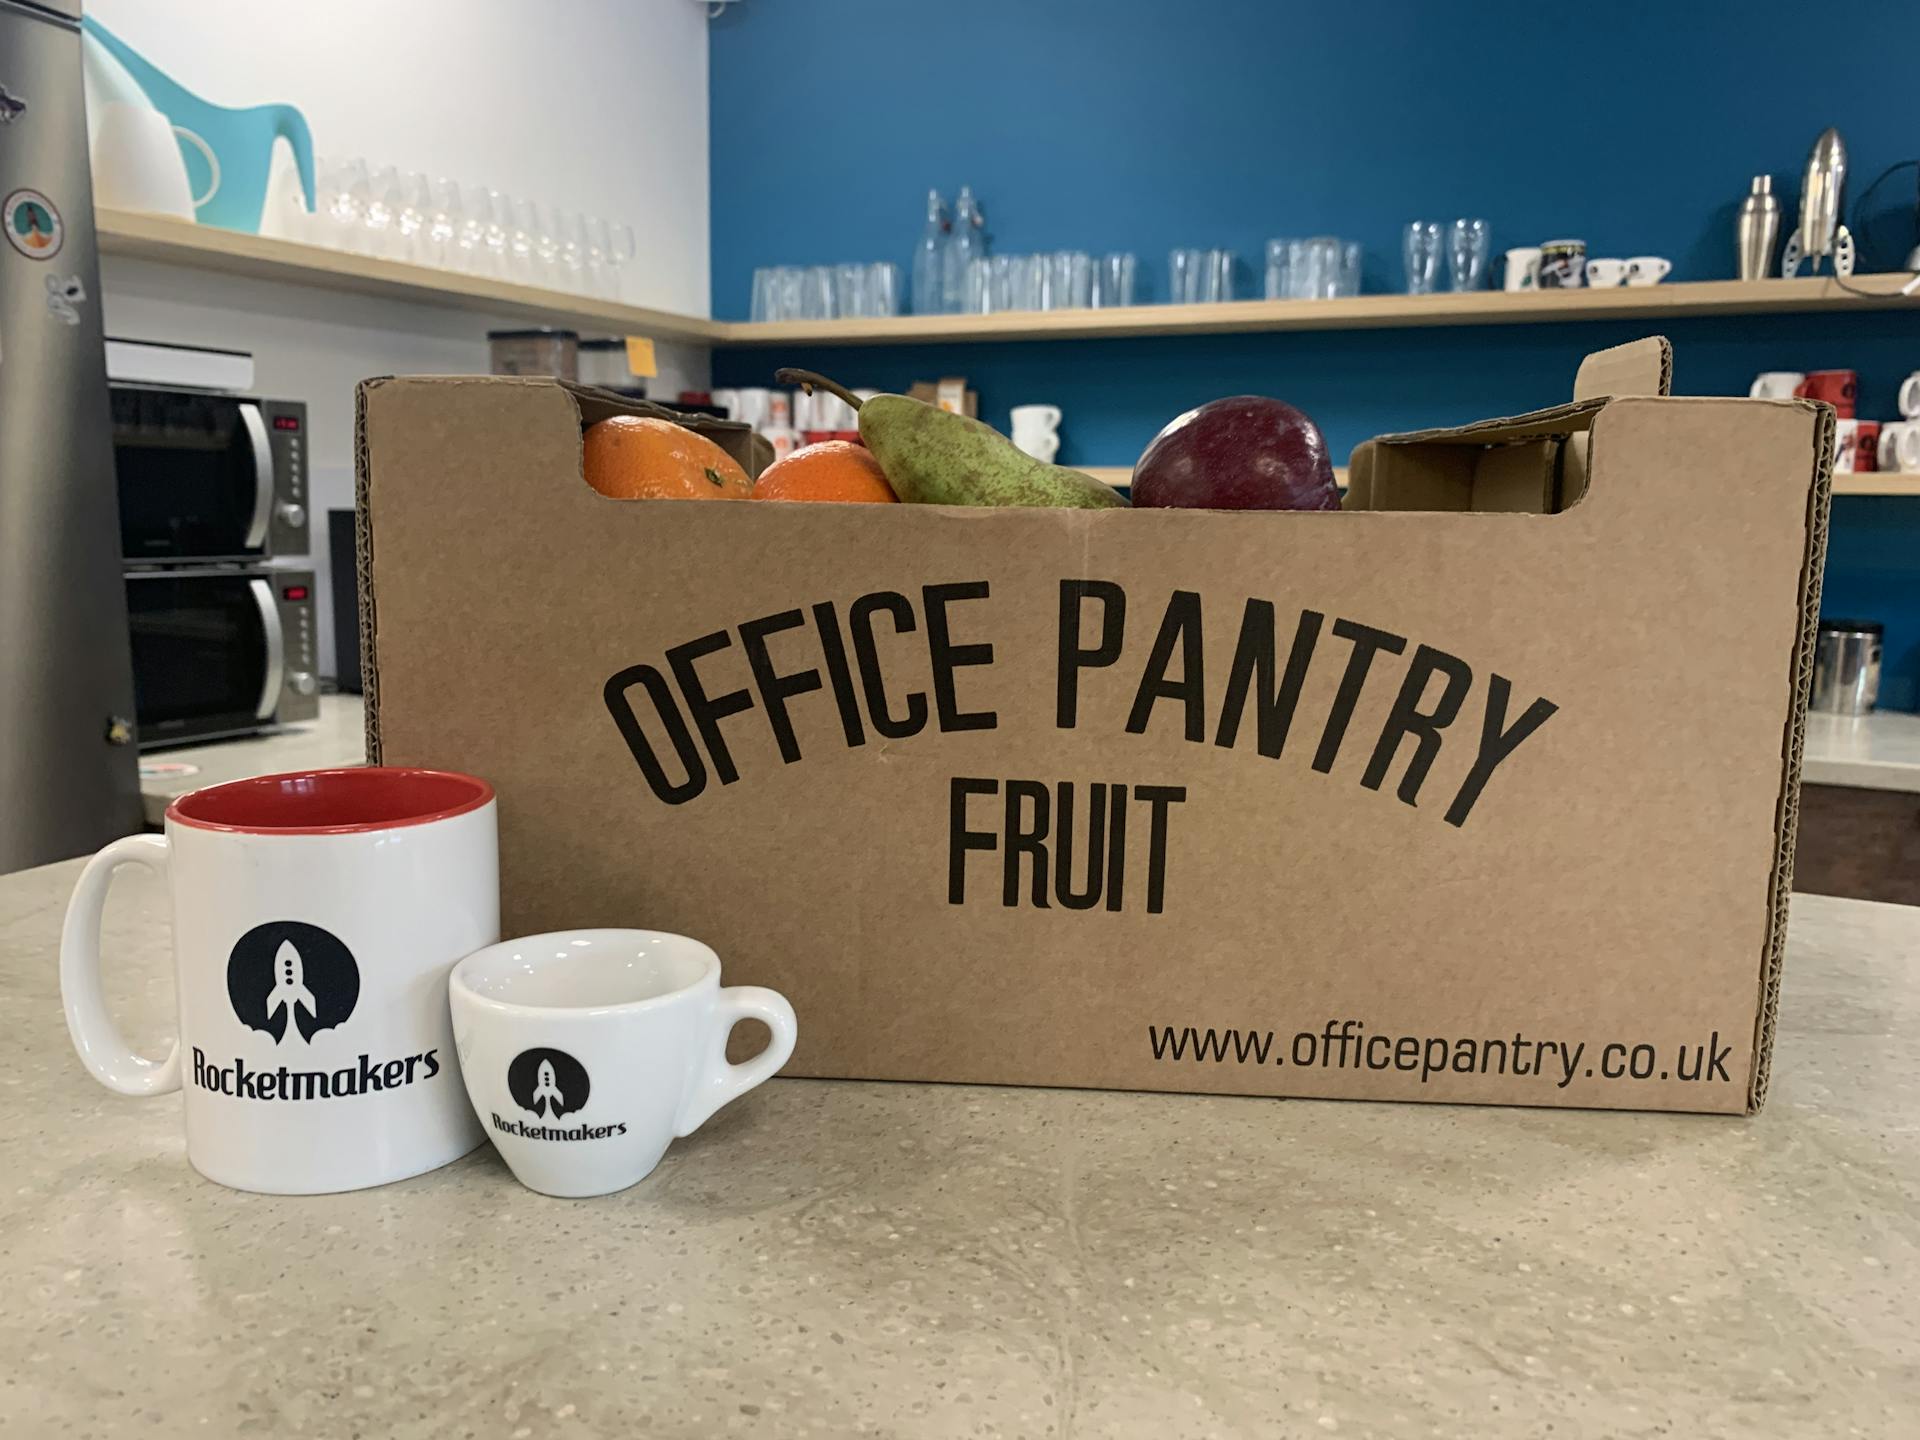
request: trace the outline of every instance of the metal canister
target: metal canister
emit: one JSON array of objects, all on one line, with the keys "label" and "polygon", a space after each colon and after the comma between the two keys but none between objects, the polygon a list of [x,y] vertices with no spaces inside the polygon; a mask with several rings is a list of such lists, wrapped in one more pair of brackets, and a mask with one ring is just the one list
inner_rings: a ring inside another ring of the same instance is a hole
[{"label": "metal canister", "polygon": [[1822,619],[1818,628],[1811,707],[1812,711],[1850,715],[1867,714],[1875,708],[1882,662],[1883,626],[1877,622]]},{"label": "metal canister", "polygon": [[1736,239],[1739,277],[1742,281],[1765,279],[1772,275],[1781,215],[1780,201],[1772,192],[1772,175],[1753,176],[1750,193],[1741,201],[1736,218]]}]

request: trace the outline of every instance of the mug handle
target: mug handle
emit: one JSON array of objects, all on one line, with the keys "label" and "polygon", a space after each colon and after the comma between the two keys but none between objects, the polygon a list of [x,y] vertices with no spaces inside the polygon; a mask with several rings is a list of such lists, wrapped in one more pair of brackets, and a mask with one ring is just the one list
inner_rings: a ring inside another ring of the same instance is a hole
[{"label": "mug handle", "polygon": [[143,865],[165,880],[169,862],[168,843],[163,837],[140,835],[116,840],[91,858],[83,870],[68,907],[62,932],[60,962],[61,993],[70,1036],[80,1059],[97,1080],[118,1093],[135,1096],[166,1094],[181,1088],[179,1041],[177,1035],[165,1059],[157,1063],[134,1052],[127,1044],[107,1010],[101,979],[100,941],[104,906],[114,873],[125,864]]},{"label": "mug handle", "polygon": [[[791,1005],[780,993],[758,986],[723,987],[718,993],[713,1014],[714,1029],[710,1049],[677,1120],[675,1134],[683,1138],[696,1130],[724,1105],[773,1076],[790,1059],[797,1037],[797,1022]],[[727,1041],[738,1022],[755,1018],[767,1025],[772,1037],[765,1050],[743,1064],[735,1065],[726,1060]]]}]

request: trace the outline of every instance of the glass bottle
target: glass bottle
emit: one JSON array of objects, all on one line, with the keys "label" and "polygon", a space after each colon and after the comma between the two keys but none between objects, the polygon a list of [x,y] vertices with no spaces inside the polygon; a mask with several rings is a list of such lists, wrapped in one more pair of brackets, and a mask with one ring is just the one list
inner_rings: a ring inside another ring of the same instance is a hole
[{"label": "glass bottle", "polygon": [[971,261],[984,253],[984,222],[969,186],[963,186],[956,199],[954,219],[946,242],[943,270],[943,309],[948,313],[958,313],[965,309],[967,278]]},{"label": "glass bottle", "polygon": [[944,274],[945,254],[949,227],[943,201],[937,191],[931,189],[928,193],[926,225],[914,257],[911,297],[913,311],[918,314],[935,314],[944,311]]}]

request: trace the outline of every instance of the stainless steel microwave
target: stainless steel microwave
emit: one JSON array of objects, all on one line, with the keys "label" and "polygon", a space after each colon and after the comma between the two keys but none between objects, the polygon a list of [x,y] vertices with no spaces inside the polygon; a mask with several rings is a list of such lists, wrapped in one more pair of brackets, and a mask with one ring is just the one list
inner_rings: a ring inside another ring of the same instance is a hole
[{"label": "stainless steel microwave", "polygon": [[163,570],[128,570],[126,577],[139,746],[143,750],[256,732],[318,716],[314,579],[311,571],[270,568],[183,567]]},{"label": "stainless steel microwave", "polygon": [[212,561],[246,561],[308,554],[307,473],[305,457],[306,406],[299,402],[254,399],[214,392],[117,383],[110,392],[123,559],[128,565]]}]

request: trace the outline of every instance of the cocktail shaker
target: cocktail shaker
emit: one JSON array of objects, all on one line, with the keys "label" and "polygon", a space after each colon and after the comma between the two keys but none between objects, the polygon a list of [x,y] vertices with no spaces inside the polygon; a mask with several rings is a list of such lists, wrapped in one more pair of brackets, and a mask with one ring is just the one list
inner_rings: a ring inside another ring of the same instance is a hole
[{"label": "cocktail shaker", "polygon": [[1752,178],[1750,194],[1740,203],[1736,221],[1736,238],[1739,278],[1743,280],[1758,280],[1770,276],[1780,226],[1781,208],[1779,200],[1772,192],[1771,175],[1759,175]]}]

